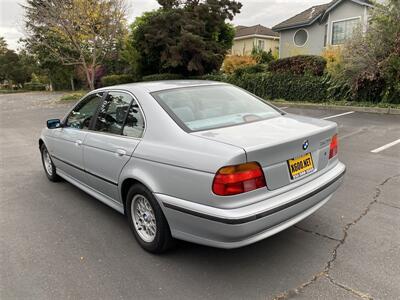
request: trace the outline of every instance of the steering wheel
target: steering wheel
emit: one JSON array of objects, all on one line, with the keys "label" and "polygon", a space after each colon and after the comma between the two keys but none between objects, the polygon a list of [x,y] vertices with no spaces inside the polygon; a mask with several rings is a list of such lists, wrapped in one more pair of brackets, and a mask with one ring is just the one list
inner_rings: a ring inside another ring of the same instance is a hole
[{"label": "steering wheel", "polygon": [[87,117],[82,121],[81,125],[81,129],[86,128],[84,127],[88,128],[89,127],[92,116],[89,116]]}]

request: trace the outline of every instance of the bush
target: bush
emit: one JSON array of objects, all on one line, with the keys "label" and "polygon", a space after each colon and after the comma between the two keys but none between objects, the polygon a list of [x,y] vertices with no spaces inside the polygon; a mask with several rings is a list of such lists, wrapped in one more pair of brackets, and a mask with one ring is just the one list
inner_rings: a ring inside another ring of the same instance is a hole
[{"label": "bush", "polygon": [[307,74],[317,76],[322,76],[325,70],[327,62],[324,58],[320,56],[308,55],[299,55],[297,56],[289,57],[272,61],[269,65],[269,71],[276,73],[290,73],[296,75],[302,75]]},{"label": "bush", "polygon": [[244,66],[239,68],[234,71],[234,75],[237,76],[241,76],[245,74],[252,74],[265,72],[267,69],[267,65],[257,64],[256,65]]},{"label": "bush", "polygon": [[85,91],[78,91],[70,93],[64,95],[59,99],[62,101],[77,101],[81,99],[87,92]]},{"label": "bush", "polygon": [[24,84],[24,88],[25,90],[34,91],[45,91],[46,89],[46,84],[30,82]]},{"label": "bush", "polygon": [[169,80],[174,80],[183,79],[184,77],[183,75],[177,74],[163,73],[165,74],[155,74],[144,76],[143,76],[142,80],[145,81],[152,81]]},{"label": "bush", "polygon": [[274,54],[273,53],[271,49],[267,52],[267,51],[255,48],[253,48],[251,55],[256,61],[259,64],[268,64],[271,62],[275,60]]},{"label": "bush", "polygon": [[211,75],[203,76],[203,79],[227,82],[238,86],[249,91],[262,98],[267,99],[284,99],[290,101],[312,101],[317,102],[322,101],[326,101],[328,97],[328,90],[329,84],[326,78],[322,76],[302,75],[295,75],[287,73],[278,74],[268,73],[256,73],[252,74],[244,74],[240,77],[232,75]]},{"label": "bush", "polygon": [[228,74],[232,74],[237,69],[245,66],[249,66],[256,65],[257,61],[251,56],[246,56],[230,55],[232,56],[227,56],[224,61],[222,67],[223,72]]},{"label": "bush", "polygon": [[106,87],[107,86],[111,86],[121,84],[130,83],[135,81],[133,77],[131,75],[123,74],[119,75],[115,74],[114,75],[110,75],[102,77],[101,82],[102,86]]}]

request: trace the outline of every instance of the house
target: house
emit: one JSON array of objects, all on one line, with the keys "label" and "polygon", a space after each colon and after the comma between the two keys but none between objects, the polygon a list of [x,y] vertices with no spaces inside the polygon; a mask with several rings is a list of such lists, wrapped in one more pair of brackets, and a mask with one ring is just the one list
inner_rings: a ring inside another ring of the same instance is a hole
[{"label": "house", "polygon": [[373,7],[372,3],[367,0],[335,0],[328,3],[314,6],[290,18],[271,28],[280,33],[280,51],[279,55],[281,58],[303,54],[321,55],[326,47],[339,46],[352,37],[355,28],[361,27],[364,33],[367,29],[369,16],[369,12]]},{"label": "house", "polygon": [[236,31],[231,52],[231,54],[236,55],[250,55],[254,47],[255,48],[267,51],[271,50],[274,51],[278,51],[279,43],[279,34],[270,29],[259,24],[257,25],[248,27],[246,26],[238,26],[234,29]]}]

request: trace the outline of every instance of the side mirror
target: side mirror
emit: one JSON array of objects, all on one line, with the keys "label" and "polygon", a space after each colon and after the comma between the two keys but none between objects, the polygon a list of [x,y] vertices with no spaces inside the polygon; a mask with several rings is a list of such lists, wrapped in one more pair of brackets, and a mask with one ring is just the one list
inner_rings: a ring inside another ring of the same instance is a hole
[{"label": "side mirror", "polygon": [[62,127],[61,124],[61,123],[60,119],[49,119],[51,120],[47,120],[47,128],[50,129],[54,129]]}]

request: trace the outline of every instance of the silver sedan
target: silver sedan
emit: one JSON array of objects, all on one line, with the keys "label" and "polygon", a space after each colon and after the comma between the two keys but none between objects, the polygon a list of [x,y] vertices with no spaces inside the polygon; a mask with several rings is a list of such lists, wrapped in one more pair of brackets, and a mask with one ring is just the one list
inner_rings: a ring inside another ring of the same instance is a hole
[{"label": "silver sedan", "polygon": [[326,203],[341,183],[346,168],[338,159],[337,125],[333,122],[288,114],[240,88],[227,84],[208,81],[162,81],[130,84],[99,89],[91,92],[75,105],[63,119],[47,120],[47,128],[43,129],[39,142],[45,173],[52,182],[62,178],[125,215],[138,242],[146,250],[159,253],[169,248],[176,239],[222,248],[237,248],[256,242],[284,230],[310,215]]}]

